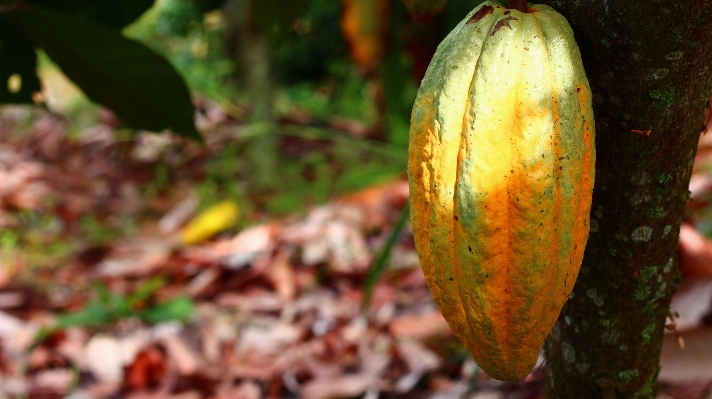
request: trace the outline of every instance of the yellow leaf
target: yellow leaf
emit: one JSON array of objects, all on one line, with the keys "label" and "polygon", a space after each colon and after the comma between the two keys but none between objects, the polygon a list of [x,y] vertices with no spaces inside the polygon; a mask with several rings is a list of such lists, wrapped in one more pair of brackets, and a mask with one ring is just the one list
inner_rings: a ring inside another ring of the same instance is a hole
[{"label": "yellow leaf", "polygon": [[209,208],[197,216],[186,225],[180,232],[180,240],[183,245],[193,245],[201,242],[226,229],[236,224],[239,218],[239,209],[236,203],[228,200],[219,203]]}]

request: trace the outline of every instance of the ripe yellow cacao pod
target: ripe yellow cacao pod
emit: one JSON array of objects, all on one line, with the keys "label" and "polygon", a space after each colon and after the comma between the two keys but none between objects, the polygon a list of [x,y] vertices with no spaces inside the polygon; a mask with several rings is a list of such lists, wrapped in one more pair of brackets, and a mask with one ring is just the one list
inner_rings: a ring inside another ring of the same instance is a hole
[{"label": "ripe yellow cacao pod", "polygon": [[486,1],[472,11],[440,44],[419,89],[412,114],[408,165],[412,222],[416,246],[428,286],[443,315],[480,367],[493,378],[512,381],[523,379],[535,365],[542,346],[574,286],[589,233],[589,217],[595,169],[594,124],[591,93],[573,33],[565,18],[548,6],[529,4],[529,13],[508,9],[500,1]]}]

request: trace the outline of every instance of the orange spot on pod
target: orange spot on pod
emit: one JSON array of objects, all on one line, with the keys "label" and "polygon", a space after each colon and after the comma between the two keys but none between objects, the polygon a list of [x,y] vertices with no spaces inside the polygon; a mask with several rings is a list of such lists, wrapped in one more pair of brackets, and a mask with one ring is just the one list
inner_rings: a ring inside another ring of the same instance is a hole
[{"label": "orange spot on pod", "polygon": [[652,131],[650,130],[631,130],[631,132],[637,134],[641,135],[646,138],[648,138],[650,135]]}]

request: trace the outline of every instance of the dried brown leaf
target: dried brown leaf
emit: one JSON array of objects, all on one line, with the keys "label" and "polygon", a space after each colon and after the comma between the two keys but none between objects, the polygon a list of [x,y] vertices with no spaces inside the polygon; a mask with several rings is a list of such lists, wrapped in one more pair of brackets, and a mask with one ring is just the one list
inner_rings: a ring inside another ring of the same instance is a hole
[{"label": "dried brown leaf", "polygon": [[437,335],[451,335],[452,333],[447,323],[439,311],[435,310],[424,314],[402,316],[398,317],[390,324],[389,329],[390,333],[395,337],[407,337],[415,339],[425,339]]},{"label": "dried brown leaf", "polygon": [[288,254],[286,251],[282,251],[276,256],[275,256],[267,270],[267,276],[279,296],[286,302],[291,301],[296,297],[297,291],[297,286],[295,274],[293,267],[290,262]]},{"label": "dried brown leaf", "polygon": [[92,374],[96,378],[100,381],[109,382],[117,382],[122,380],[124,376],[123,367],[124,369],[124,348],[117,338],[102,335],[98,335],[89,340],[85,348],[85,356],[84,365]]},{"label": "dried brown leaf", "polygon": [[232,239],[217,242],[210,248],[211,254],[216,260],[220,259],[222,264],[230,269],[240,269],[250,264],[260,257],[264,257],[270,253],[275,245],[274,238],[279,229],[278,225],[273,224],[255,226],[242,231]]},{"label": "dried brown leaf", "polygon": [[417,340],[406,338],[400,338],[396,343],[398,351],[400,357],[411,371],[416,371],[423,372],[432,370],[438,368],[441,364],[441,360],[439,356]]},{"label": "dried brown leaf", "polygon": [[279,295],[269,292],[254,292],[243,295],[232,293],[227,293],[221,294],[216,297],[215,302],[220,306],[237,308],[244,312],[251,313],[268,313],[277,312],[283,309],[285,302]]},{"label": "dried brown leaf", "polygon": [[0,310],[0,348],[3,348],[3,352],[13,357],[20,356],[30,347],[39,328],[33,323],[24,321]]},{"label": "dried brown leaf", "polygon": [[150,275],[165,264],[173,250],[177,245],[176,241],[161,239],[132,239],[116,245],[114,249],[107,259],[103,260],[97,267],[97,273],[101,276],[119,276]]},{"label": "dried brown leaf", "polygon": [[380,227],[390,224],[394,213],[404,205],[408,201],[409,189],[407,180],[403,179],[396,179],[335,199],[333,203],[339,206],[351,206],[359,209],[359,223],[366,228]]},{"label": "dried brown leaf", "polygon": [[131,391],[135,391],[158,387],[164,380],[166,376],[168,366],[165,352],[161,349],[155,346],[144,349],[140,352],[131,364],[127,367],[124,380],[124,385]]},{"label": "dried brown leaf", "polygon": [[267,380],[274,377],[274,368],[270,365],[253,363],[244,359],[240,359],[242,360],[235,364],[230,369],[230,373],[234,378],[247,379]]},{"label": "dried brown leaf", "polygon": [[220,389],[212,399],[259,399],[263,396],[261,390],[255,382],[251,381],[245,381],[237,385]]},{"label": "dried brown leaf", "polygon": [[202,399],[203,397],[200,392],[196,391],[190,391],[173,394],[162,391],[139,391],[137,392],[133,392],[126,395],[126,399]]},{"label": "dried brown leaf", "polygon": [[203,270],[190,280],[190,282],[184,287],[183,291],[188,295],[194,297],[202,296],[214,291],[216,283],[217,283],[221,275],[221,270],[216,267]]},{"label": "dried brown leaf", "polygon": [[176,369],[179,375],[191,375],[199,371],[203,365],[200,357],[194,352],[183,338],[177,334],[173,333],[165,333],[160,336],[158,341],[164,348],[169,360]]},{"label": "dried brown leaf", "polygon": [[187,197],[177,203],[159,220],[158,225],[160,231],[164,234],[169,234],[177,231],[180,227],[186,223],[195,212],[199,203],[199,198],[194,193],[190,193]]},{"label": "dried brown leaf", "polygon": [[708,240],[703,236],[691,225],[687,223],[683,223],[680,230],[679,241],[679,250],[680,270],[683,276],[712,276],[712,242]]},{"label": "dried brown leaf", "polygon": [[346,398],[362,395],[370,388],[378,385],[378,378],[369,374],[356,374],[354,375],[344,375],[337,377],[316,379],[308,382],[302,387],[301,397],[313,399],[323,399]]},{"label": "dried brown leaf", "polygon": [[40,209],[42,204],[51,192],[50,188],[46,183],[38,181],[26,183],[16,191],[5,197],[8,204],[19,209],[28,210],[36,210]]},{"label": "dried brown leaf", "polygon": [[676,338],[674,334],[666,334],[663,339],[661,358],[661,370],[659,376],[660,381],[674,383],[678,383],[696,381],[712,381],[712,328],[706,327],[689,331],[682,334],[687,346],[683,351],[678,347]]},{"label": "dried brown leaf", "polygon": [[71,387],[74,383],[76,378],[76,372],[70,369],[66,368],[64,369],[50,369],[41,371],[34,376],[31,380],[30,391],[50,391],[55,393],[62,394],[69,391]]},{"label": "dried brown leaf", "polygon": [[[690,197],[693,200],[698,200],[705,194],[712,190],[712,177],[707,174],[697,173],[692,175],[689,185]],[[712,137],[712,135],[709,136]]]},{"label": "dried brown leaf", "polygon": [[689,276],[684,279],[680,287],[673,297],[670,306],[670,310],[678,313],[679,317],[676,318],[676,327],[678,332],[687,330],[696,327],[709,312],[712,311],[712,278],[708,277],[704,278]]},{"label": "dried brown leaf", "polygon": [[255,323],[244,326],[241,332],[237,347],[239,356],[252,352],[256,352],[265,357],[275,357],[281,354],[290,346],[298,342],[303,334],[303,330],[299,326],[274,320],[275,321],[262,320],[261,324]]},{"label": "dried brown leaf", "polygon": [[[289,371],[293,372],[300,369],[307,369],[310,367],[305,364],[305,359],[314,359],[319,356],[324,356],[326,351],[326,346],[323,341],[318,339],[316,340],[312,340],[302,344],[298,344],[289,348],[282,354],[276,358],[273,365],[275,374]],[[324,373],[318,373],[322,375]]]}]

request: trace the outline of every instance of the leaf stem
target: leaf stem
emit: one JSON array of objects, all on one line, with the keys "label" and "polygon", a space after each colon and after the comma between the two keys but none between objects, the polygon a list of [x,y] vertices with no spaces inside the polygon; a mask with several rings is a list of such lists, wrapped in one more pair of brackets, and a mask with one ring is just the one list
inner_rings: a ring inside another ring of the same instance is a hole
[{"label": "leaf stem", "polygon": [[401,236],[401,234],[409,218],[410,212],[410,205],[407,203],[402,209],[397,221],[385,245],[379,254],[373,265],[369,270],[364,287],[364,291],[361,306],[363,314],[367,316],[373,291],[381,275],[386,269],[388,265],[388,261],[393,250]]},{"label": "leaf stem", "polygon": [[524,13],[528,13],[527,0],[508,0],[508,8],[511,9],[515,9],[519,11]]}]

